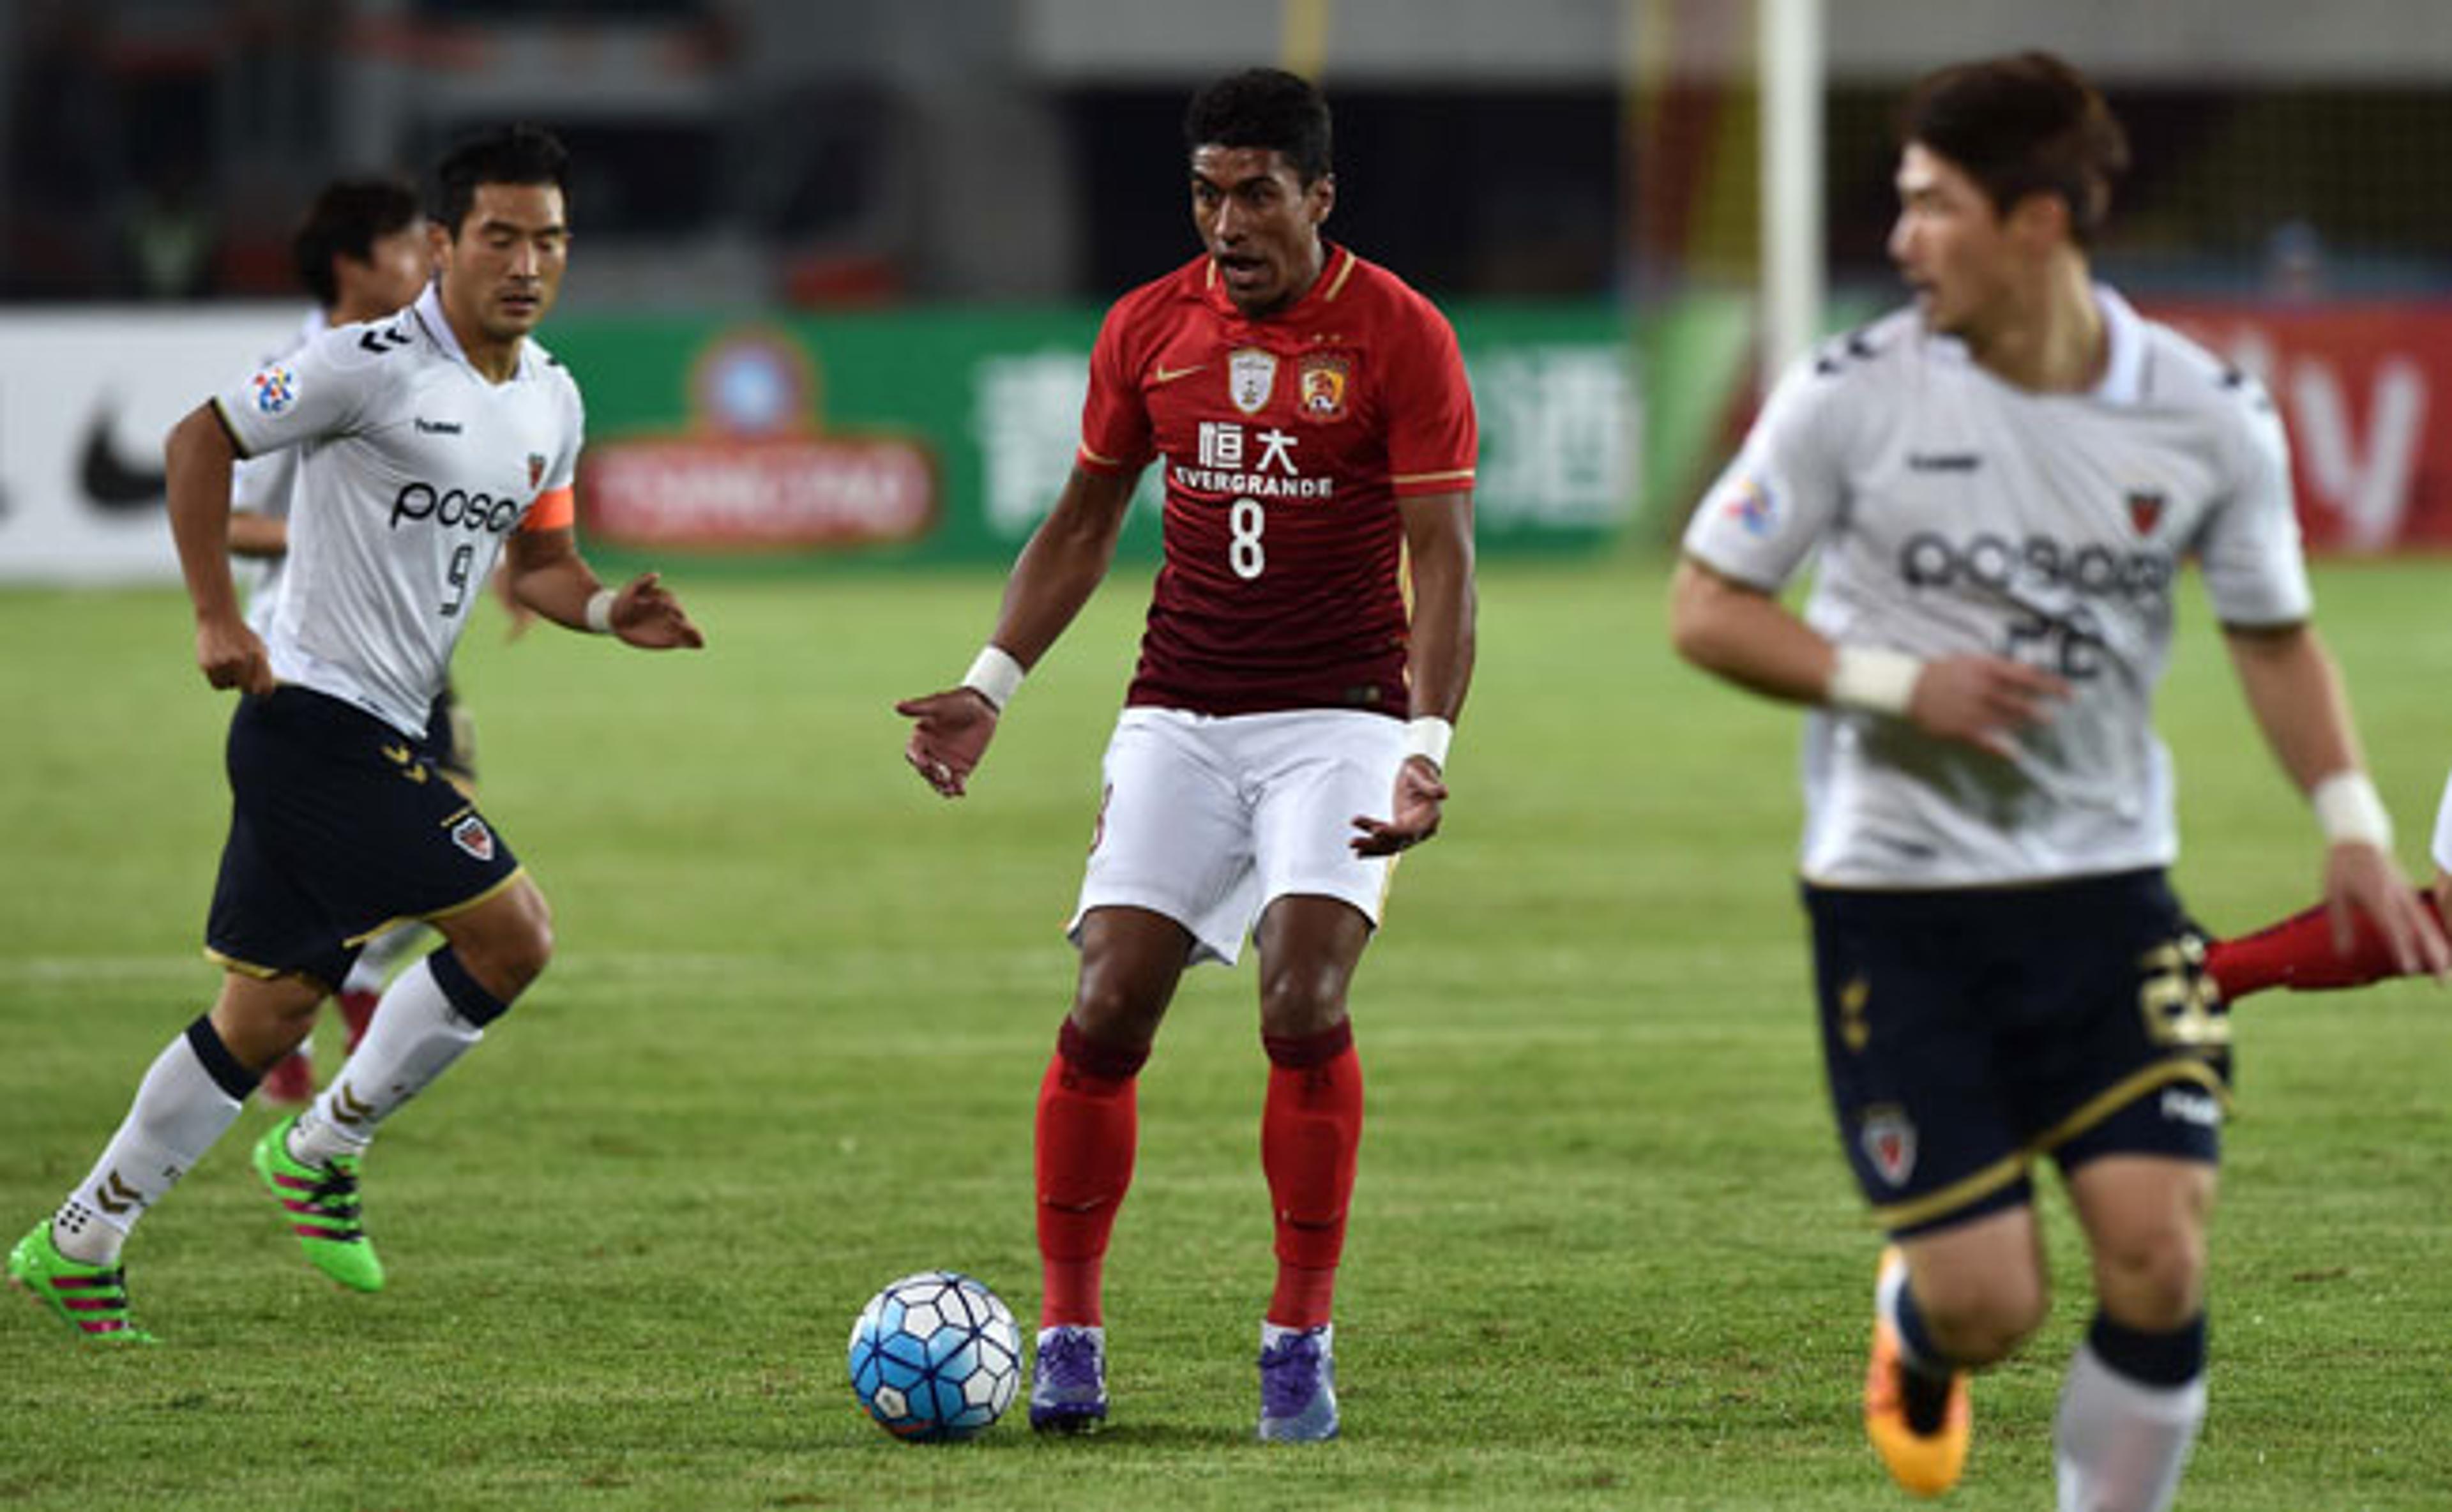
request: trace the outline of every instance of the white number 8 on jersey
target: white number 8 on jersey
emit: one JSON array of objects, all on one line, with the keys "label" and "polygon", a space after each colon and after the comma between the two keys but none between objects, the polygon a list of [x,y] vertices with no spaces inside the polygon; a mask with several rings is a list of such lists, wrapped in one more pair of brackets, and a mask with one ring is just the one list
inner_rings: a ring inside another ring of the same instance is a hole
[{"label": "white number 8 on jersey", "polygon": [[1257,500],[1246,497],[1236,499],[1232,505],[1229,521],[1232,538],[1229,552],[1230,565],[1237,576],[1246,580],[1256,579],[1265,571],[1265,556],[1262,540],[1265,523],[1265,510]]}]

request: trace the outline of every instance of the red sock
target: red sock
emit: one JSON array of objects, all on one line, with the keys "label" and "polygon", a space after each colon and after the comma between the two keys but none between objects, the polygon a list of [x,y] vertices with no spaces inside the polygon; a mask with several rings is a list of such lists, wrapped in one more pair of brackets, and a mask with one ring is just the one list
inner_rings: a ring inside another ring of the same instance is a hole
[{"label": "red sock", "polygon": [[1035,1145],[1038,1239],[1042,1260],[1043,1289],[1039,1326],[1102,1325],[1101,1276],[1104,1255],[1118,1208],[1132,1179],[1137,1131],[1136,1076],[1148,1055],[1147,1048],[1124,1050],[1092,1041],[1067,1016],[1038,1097]]},{"label": "red sock", "polygon": [[[2347,954],[2337,952],[2327,911],[2322,904],[2244,937],[2209,943],[2205,954],[2205,968],[2227,1002],[2274,986],[2298,991],[2322,991],[2358,987],[2403,974],[2383,933],[2363,914],[2354,919],[2354,940]],[[2421,889],[2420,899],[2434,913],[2432,896]]]},{"label": "red sock", "polygon": [[1362,1080],[1349,1020],[1323,1033],[1296,1038],[1263,1036],[1272,1066],[1262,1122],[1262,1159],[1274,1207],[1278,1271],[1266,1320],[1285,1327],[1311,1328],[1330,1322],[1335,1274],[1345,1233],[1363,1116]]}]

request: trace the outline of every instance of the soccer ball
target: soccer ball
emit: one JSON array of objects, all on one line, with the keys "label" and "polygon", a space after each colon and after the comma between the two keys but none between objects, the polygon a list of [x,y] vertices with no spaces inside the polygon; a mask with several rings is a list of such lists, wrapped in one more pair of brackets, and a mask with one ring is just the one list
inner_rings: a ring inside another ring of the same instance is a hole
[{"label": "soccer ball", "polygon": [[1020,1377],[1020,1344],[1014,1317],[1007,1306],[980,1282],[957,1272],[939,1270],[909,1275],[890,1283],[869,1301],[852,1327],[847,1354],[851,1384],[861,1406],[891,1434],[910,1442],[949,1442],[967,1438],[992,1425],[1013,1402]]}]

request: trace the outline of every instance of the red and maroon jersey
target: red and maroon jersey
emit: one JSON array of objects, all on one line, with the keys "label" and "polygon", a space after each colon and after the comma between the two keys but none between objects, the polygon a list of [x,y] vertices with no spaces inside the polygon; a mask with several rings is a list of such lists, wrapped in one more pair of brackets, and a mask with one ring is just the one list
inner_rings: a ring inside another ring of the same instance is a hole
[{"label": "red and maroon jersey", "polygon": [[1399,580],[1402,537],[1398,497],[1471,491],[1478,430],[1453,331],[1431,303],[1386,270],[1330,245],[1319,281],[1295,304],[1261,321],[1247,320],[1231,303],[1206,256],[1125,296],[1110,309],[1093,354],[1078,464],[1095,472],[1135,474],[1155,457],[1164,468],[1164,556],[1128,701],[1222,716],[1314,707],[1368,709],[1400,718],[1407,715],[1408,611]]}]

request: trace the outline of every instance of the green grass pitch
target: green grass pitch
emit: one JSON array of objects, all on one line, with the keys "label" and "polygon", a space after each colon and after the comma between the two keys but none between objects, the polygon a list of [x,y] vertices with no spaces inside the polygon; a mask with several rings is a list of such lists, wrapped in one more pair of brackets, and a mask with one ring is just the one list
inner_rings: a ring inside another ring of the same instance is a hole
[{"label": "green grass pitch", "polygon": [[[1029,1119],[1074,967],[1060,937],[1097,799],[1097,762],[1130,665],[1146,577],[1121,572],[1019,697],[969,800],[942,803],[902,768],[893,700],[956,677],[993,617],[993,576],[671,577],[712,638],[703,656],[647,658],[544,628],[511,643],[489,605],[460,658],[482,734],[485,806],[558,907],[555,966],[478,1052],[387,1129],[367,1166],[368,1214],[392,1276],[382,1296],[344,1295],[306,1269],[245,1165],[254,1108],[129,1246],[138,1316],[168,1341],[155,1351],[85,1350],[20,1298],[0,1308],[0,1508],[1635,1507],[1897,1508],[1854,1421],[1874,1246],[1826,1125],[1793,882],[1796,718],[1675,665],[1663,644],[1664,565],[1641,559],[1486,572],[1480,673],[1455,753],[1448,833],[1406,862],[1354,1000],[1371,1109],[1338,1317],[1347,1439],[1315,1450],[1254,1445],[1256,1330],[1271,1270],[1256,1124],[1263,1077],[1249,967],[1191,976],[1143,1083],[1143,1150],[1109,1265],[1116,1420],[1091,1443],[1038,1443],[1015,1415],[972,1445],[903,1447],[858,1416],[843,1376],[847,1326],[877,1285],[920,1267],[968,1269],[1034,1317]],[[2255,999],[2239,1010],[2243,1097],[2215,1231],[2212,1414],[2182,1505],[2200,1509],[2439,1508],[2452,1503],[2452,996],[2401,983],[2363,993]],[[0,595],[0,1244],[49,1209],[95,1155],[148,1062],[213,991],[196,946],[226,811],[219,746],[228,706],[194,675],[184,600],[152,592]],[[2312,897],[2321,862],[2313,825],[2258,742],[2194,590],[2162,717],[2183,774],[2183,894],[2218,932],[2258,924]],[[2452,745],[2441,563],[2328,568],[2318,580],[2325,624],[2415,864]],[[2060,1297],[2051,1325],[2020,1361],[1981,1380],[1966,1512],[2047,1505],[2052,1399],[2088,1302],[2064,1205],[2046,1197]]]}]

